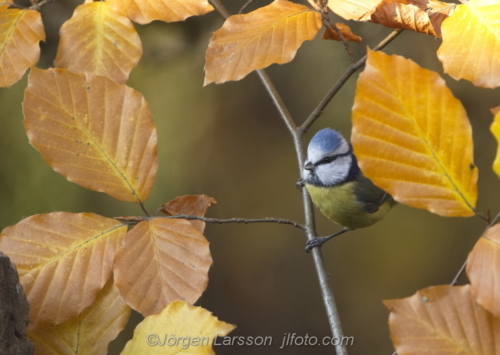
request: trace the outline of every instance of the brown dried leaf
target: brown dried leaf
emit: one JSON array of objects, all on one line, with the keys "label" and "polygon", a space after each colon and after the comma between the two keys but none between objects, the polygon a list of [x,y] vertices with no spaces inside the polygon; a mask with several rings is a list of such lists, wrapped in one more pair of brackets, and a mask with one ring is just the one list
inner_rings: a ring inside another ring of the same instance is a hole
[{"label": "brown dried leaf", "polygon": [[[134,355],[139,354],[160,355],[190,354],[195,355],[211,355],[215,354],[211,346],[215,337],[222,337],[226,335],[236,327],[233,325],[220,321],[208,311],[200,307],[196,307],[181,301],[174,301],[167,306],[161,313],[149,316],[145,319],[135,328],[133,339],[127,343],[121,355]],[[178,341],[174,344],[170,344],[167,339],[173,334]],[[163,344],[168,344],[168,346],[160,346]]]},{"label": "brown dried leaf", "polygon": [[109,343],[123,330],[129,318],[131,310],[125,303],[121,297],[118,290],[113,284],[111,278],[97,296],[95,302],[78,316],[66,322],[40,330],[32,329],[27,336],[35,343],[36,355],[52,354],[63,355],[88,354],[97,355],[107,353]]},{"label": "brown dried leaf", "polygon": [[446,285],[442,286],[430,287],[419,291],[409,298],[383,301],[391,312],[389,320],[392,341],[399,355],[422,354],[429,354],[429,350],[433,348],[432,353],[437,355],[444,354],[469,355],[473,354],[490,355],[497,355],[500,347],[500,320],[476,303],[468,285],[459,287]]},{"label": "brown dried leaf", "polygon": [[138,203],[144,201],[151,191],[157,171],[157,140],[156,131],[149,107],[141,94],[129,87],[118,84],[104,77],[75,74],[63,69],[41,70],[34,67],[29,76],[23,107],[25,128],[31,144],[39,151],[50,166],[69,180],[89,189],[104,192],[120,200]]},{"label": "brown dried leaf", "polygon": [[116,221],[95,214],[85,213],[76,214],[60,212],[30,216],[14,226],[5,228],[0,236],[0,249],[9,256],[18,269],[21,281],[30,304],[30,321],[37,329],[62,323],[78,315],[95,300],[96,296],[111,276],[113,260],[121,241],[127,230],[127,226]]},{"label": "brown dried leaf", "polygon": [[76,73],[82,73],[104,76],[120,84],[126,83],[130,72],[139,60],[142,54],[142,48],[140,39],[131,21],[126,17],[110,9],[108,3],[103,1],[98,1],[81,5],[76,8],[72,18],[65,22],[61,28],[58,52],[54,62],[56,67],[64,68]]},{"label": "brown dried leaf", "polygon": [[114,268],[115,283],[125,301],[133,308],[146,316],[160,312],[167,304],[175,300],[184,300],[193,303],[198,299],[207,286],[208,280],[208,271],[212,261],[208,246],[209,244],[205,237],[186,220],[158,218],[139,223],[127,233],[122,245],[116,256]]},{"label": "brown dried leaf", "polygon": [[12,85],[20,79],[28,68],[38,62],[40,51],[39,42],[45,40],[45,34],[40,13],[34,10],[14,9],[10,9],[5,5],[0,5],[0,87],[4,87]]},{"label": "brown dried leaf", "polygon": [[264,68],[274,63],[282,64],[291,61],[302,43],[315,37],[322,25],[321,15],[313,9],[285,0],[276,0],[269,5],[243,15],[233,15],[226,20],[222,28],[216,31],[210,41],[206,54],[205,77],[204,85],[211,83],[221,83],[232,80],[240,80],[253,70]]},{"label": "brown dried leaf", "polygon": [[[168,215],[175,215],[179,214],[188,215],[194,215],[202,217],[205,216],[206,212],[212,205],[216,204],[216,200],[209,196],[202,194],[204,195],[193,195],[181,196],[174,199],[166,203],[160,207],[159,211]],[[199,231],[203,233],[205,226],[205,222],[194,220],[190,220],[191,224]]]},{"label": "brown dried leaf", "polygon": [[486,233],[478,241],[469,255],[467,262],[467,274],[471,284],[472,290],[478,302],[496,316],[500,318],[500,223],[488,229]]},{"label": "brown dried leaf", "polygon": [[402,28],[441,37],[441,24],[446,18],[452,14],[456,5],[434,0],[370,0],[361,2],[350,0],[329,0],[328,6],[338,15],[348,20],[354,20],[377,23],[392,28]]},{"label": "brown dried leaf", "polygon": [[[359,43],[363,42],[361,37],[354,34],[351,30],[349,26],[343,23],[335,23],[336,27],[340,30],[346,41],[354,41]],[[323,35],[322,39],[341,41],[341,39],[337,32],[332,28],[331,27],[327,27]]]},{"label": "brown dried leaf", "polygon": [[[202,15],[207,13],[213,11],[213,7],[210,5],[208,0],[107,0],[111,7],[117,11],[125,14],[133,21],[142,24],[146,24],[152,21],[157,20],[168,22],[184,21],[187,17]],[[86,0],[86,2],[90,2],[94,0]]]}]

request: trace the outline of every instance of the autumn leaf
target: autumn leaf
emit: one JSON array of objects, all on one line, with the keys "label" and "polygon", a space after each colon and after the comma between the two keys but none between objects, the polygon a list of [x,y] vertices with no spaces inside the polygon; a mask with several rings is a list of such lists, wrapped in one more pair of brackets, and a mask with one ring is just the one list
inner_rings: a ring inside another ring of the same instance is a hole
[{"label": "autumn leaf", "polygon": [[359,78],[353,110],[353,130],[351,140],[362,171],[380,187],[391,193],[396,200],[411,206],[425,209],[443,216],[473,216],[477,196],[477,183],[478,170],[473,161],[473,145],[471,127],[464,108],[447,87],[443,79],[436,73],[422,68],[412,61],[399,56],[369,51],[365,69]]},{"label": "autumn leaf", "polygon": [[33,68],[28,78],[28,86],[23,104],[24,124],[30,143],[39,151],[50,166],[69,180],[89,189],[104,192],[120,200],[138,203],[144,201],[152,189],[157,169],[157,142],[156,131],[149,107],[140,93],[124,85],[120,85],[106,78],[72,73],[63,69],[42,70]]},{"label": "autumn leaf", "polygon": [[40,54],[39,42],[45,40],[45,34],[40,13],[34,10],[18,9],[14,8],[10,9],[5,5],[0,5],[0,87],[6,87],[12,85],[20,79],[28,68],[38,62]]},{"label": "autumn leaf", "polygon": [[184,300],[193,303],[198,299],[207,286],[208,280],[208,271],[212,261],[208,246],[208,240],[186,220],[161,218],[154,218],[150,220],[141,222],[128,232],[119,251],[116,256],[114,268],[115,283],[126,302],[134,309],[146,316],[160,312],[167,304],[175,300]]},{"label": "autumn leaf", "polygon": [[64,355],[87,354],[98,355],[107,353],[109,343],[123,330],[130,316],[130,307],[127,306],[121,297],[118,290],[114,285],[111,278],[102,290],[97,296],[95,302],[76,317],[70,320],[60,324],[40,330],[33,329],[28,334],[28,338],[34,342],[35,346],[35,355],[51,354]]},{"label": "autumn leaf", "polygon": [[201,354],[210,355],[215,353],[212,349],[212,343],[215,337],[221,337],[226,335],[235,328],[233,325],[220,321],[208,311],[200,307],[196,307],[181,301],[174,301],[167,306],[161,313],[147,317],[135,328],[133,338],[126,345],[121,355],[125,355],[146,354],[150,355]]},{"label": "autumn leaf", "polygon": [[500,318],[500,223],[488,229],[486,233],[478,241],[469,255],[467,262],[467,274],[471,284],[472,290],[478,302],[497,317]]},{"label": "autumn leaf", "polygon": [[[146,24],[152,21],[157,20],[168,22],[184,21],[187,17],[202,15],[214,10],[207,0],[107,0],[106,2],[114,9],[119,12],[124,13],[133,21],[142,24]],[[86,0],[86,2],[90,2],[94,0]]]},{"label": "autumn leaf", "polygon": [[302,43],[315,37],[322,25],[321,15],[313,9],[285,0],[275,0],[270,5],[262,7],[252,12],[241,15],[233,15],[226,20],[222,28],[216,31],[210,41],[206,54],[205,77],[205,86],[212,82],[221,83],[232,80],[240,80],[253,70],[264,68],[274,63],[281,64],[291,61]]},{"label": "autumn leaf", "polygon": [[114,256],[128,227],[114,220],[90,213],[81,213],[77,214],[60,212],[30,216],[11,227],[6,227],[0,235],[0,249],[8,255],[17,268],[30,305],[30,321],[37,329],[62,323],[78,315],[95,300],[96,296],[111,276]]},{"label": "autumn leaf", "polygon": [[56,67],[64,68],[76,73],[82,73],[104,76],[120,84],[126,83],[130,72],[139,60],[142,54],[142,48],[140,39],[132,24],[128,18],[110,9],[108,3],[103,1],[98,1],[81,5],[76,8],[72,18],[64,23],[60,31],[60,40],[57,55],[54,62]]},{"label": "autumn leaf", "polygon": [[500,111],[500,107],[496,110],[493,124],[492,124],[490,129],[496,139],[498,143],[496,157],[494,161],[493,168],[497,175],[500,177]]},{"label": "autumn leaf", "polygon": [[443,41],[437,53],[439,59],[443,64],[445,72],[457,80],[464,79],[471,81],[474,85],[489,88],[494,88],[500,86],[500,53],[497,49],[500,45],[500,3],[495,0],[470,0],[464,4],[458,5],[455,14],[442,23]]},{"label": "autumn leaf", "polygon": [[[168,215],[175,215],[179,214],[188,215],[194,215],[202,217],[205,216],[207,209],[216,203],[215,199],[206,195],[189,195],[187,196],[181,196],[174,199],[164,204],[160,207],[159,211]],[[199,232],[203,233],[205,226],[205,222],[194,220],[190,220],[191,223]]]},{"label": "autumn leaf", "polygon": [[415,295],[404,299],[383,301],[391,312],[389,320],[392,341],[395,346],[398,355],[423,354],[428,354],[432,348],[435,354],[458,354],[468,355],[472,354],[491,355],[497,355],[500,347],[500,320],[476,303],[468,285],[458,287],[445,285],[441,286],[431,287],[418,291]]},{"label": "autumn leaf", "polygon": [[329,0],[328,5],[336,14],[348,20],[353,20],[377,23],[390,28],[398,28],[416,31],[432,35],[437,37],[441,37],[441,22],[453,13],[455,6],[456,5],[434,0],[368,0],[364,1],[342,0]]},{"label": "autumn leaf", "polygon": [[[354,34],[350,28],[350,27],[343,23],[335,23],[336,26],[340,31],[344,37],[346,41],[353,41],[361,43],[362,42],[362,38],[361,37]],[[331,27],[327,27],[323,35],[322,39],[326,39],[330,40],[341,41],[341,39],[337,32]]]}]

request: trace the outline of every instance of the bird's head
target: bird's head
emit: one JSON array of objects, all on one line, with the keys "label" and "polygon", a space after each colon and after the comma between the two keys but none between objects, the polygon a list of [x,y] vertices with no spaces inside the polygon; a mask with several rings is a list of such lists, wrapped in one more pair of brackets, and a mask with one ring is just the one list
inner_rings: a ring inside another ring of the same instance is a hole
[{"label": "bird's head", "polygon": [[353,154],[351,145],[347,142],[341,134],[334,130],[329,128],[325,128],[317,132],[311,140],[307,150],[307,159],[303,168],[303,177],[302,181],[317,186],[323,186],[325,187],[337,185],[355,179],[360,173],[356,158]]}]

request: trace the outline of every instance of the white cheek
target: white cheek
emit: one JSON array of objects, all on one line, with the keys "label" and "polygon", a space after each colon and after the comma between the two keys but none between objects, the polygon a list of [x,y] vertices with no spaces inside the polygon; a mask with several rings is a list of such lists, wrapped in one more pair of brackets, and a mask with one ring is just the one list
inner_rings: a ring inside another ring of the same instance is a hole
[{"label": "white cheek", "polygon": [[352,162],[352,158],[349,156],[339,158],[332,163],[318,166],[316,172],[319,179],[324,185],[329,186],[341,183],[345,181],[348,176],[351,166]]}]

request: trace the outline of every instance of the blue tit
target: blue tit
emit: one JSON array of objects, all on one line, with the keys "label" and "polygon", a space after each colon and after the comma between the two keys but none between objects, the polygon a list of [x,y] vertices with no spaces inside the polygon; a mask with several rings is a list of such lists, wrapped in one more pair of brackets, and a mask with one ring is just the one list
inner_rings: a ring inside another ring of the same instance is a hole
[{"label": "blue tit", "polygon": [[381,220],[389,211],[396,202],[391,195],[378,187],[361,172],[351,146],[340,133],[328,127],[317,132],[311,140],[307,152],[307,159],[303,168],[303,178],[299,180],[298,185],[305,186],[314,204],[327,218],[344,227],[341,231],[326,237],[315,238],[307,243],[306,250],[319,246],[333,237],[351,230],[367,227]]}]

